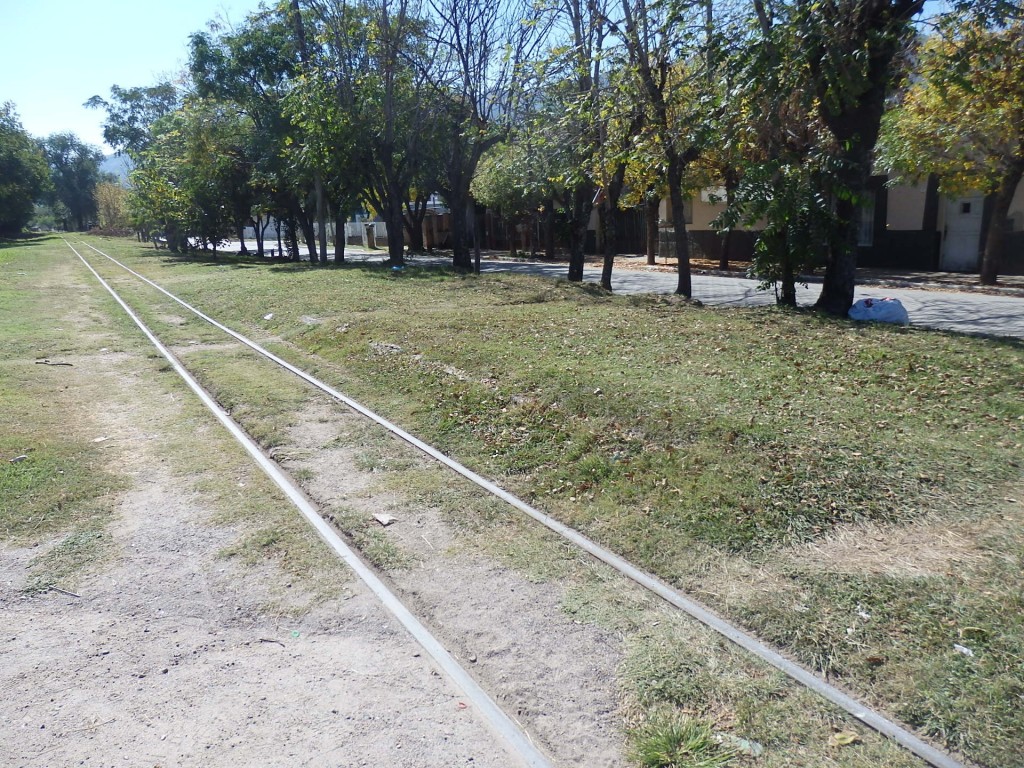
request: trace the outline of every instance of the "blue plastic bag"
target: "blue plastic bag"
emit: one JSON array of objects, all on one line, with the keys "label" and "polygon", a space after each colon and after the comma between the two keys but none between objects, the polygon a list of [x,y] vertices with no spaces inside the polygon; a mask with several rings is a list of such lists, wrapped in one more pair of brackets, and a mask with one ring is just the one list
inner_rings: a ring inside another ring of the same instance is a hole
[{"label": "blue plastic bag", "polygon": [[909,316],[906,309],[898,299],[885,297],[887,298],[867,298],[856,301],[849,311],[849,318],[858,321],[886,322],[904,325],[909,325]]}]

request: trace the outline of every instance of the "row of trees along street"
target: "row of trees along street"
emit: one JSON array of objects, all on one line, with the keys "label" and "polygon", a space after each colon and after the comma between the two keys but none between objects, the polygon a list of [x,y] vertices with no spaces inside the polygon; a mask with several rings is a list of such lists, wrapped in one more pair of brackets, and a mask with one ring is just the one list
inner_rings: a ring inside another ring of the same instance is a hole
[{"label": "row of trees along street", "polygon": [[[440,193],[451,213],[451,244],[454,267],[479,270],[480,236],[476,205],[499,209],[508,221],[543,218],[550,252],[559,226],[569,247],[569,280],[580,280],[589,220],[597,207],[604,260],[602,283],[609,289],[616,229],[623,208],[669,201],[680,294],[690,296],[690,261],[683,202],[701,189],[722,188],[727,210],[716,222],[727,239],[731,231],[757,225],[755,270],[766,281],[781,284],[781,301],[795,303],[795,282],[802,271],[824,266],[824,283],[817,307],[829,313],[844,314],[854,298],[858,209],[871,172],[890,170],[893,178],[919,179],[939,173],[944,192],[968,188],[996,194],[981,276],[996,281],[1007,208],[1024,166],[1024,29],[1020,1],[959,0],[924,18],[924,0],[293,0],[263,7],[238,27],[212,25],[191,37],[188,70],[177,83],[115,88],[87,104],[106,110],[105,140],[132,160],[130,208],[139,227],[163,232],[172,250],[187,247],[189,237],[214,242],[255,222],[258,252],[272,217],[284,222],[293,255],[301,236],[312,253],[311,263],[329,263],[325,235],[328,217],[338,224],[367,205],[386,221],[389,233],[403,232],[411,251],[422,249],[422,224],[431,195]],[[388,237],[390,261],[404,262],[403,237]],[[344,236],[333,245],[335,264],[344,261]]]}]

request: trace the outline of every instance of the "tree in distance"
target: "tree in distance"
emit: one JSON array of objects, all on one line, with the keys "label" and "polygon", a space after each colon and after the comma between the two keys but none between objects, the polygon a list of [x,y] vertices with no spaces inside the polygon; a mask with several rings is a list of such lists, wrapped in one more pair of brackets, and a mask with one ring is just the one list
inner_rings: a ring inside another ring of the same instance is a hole
[{"label": "tree in distance", "polygon": [[68,214],[63,223],[65,229],[75,228],[80,231],[86,230],[96,214],[95,189],[100,180],[99,165],[103,158],[102,152],[97,148],[85,143],[74,134],[68,132],[54,134],[43,140],[42,147],[51,171],[52,187],[50,203],[62,205]]},{"label": "tree in distance", "polygon": [[7,102],[0,106],[0,236],[16,235],[27,225],[33,214],[35,201],[47,191],[50,183],[47,162],[41,148],[23,128],[13,103]]}]

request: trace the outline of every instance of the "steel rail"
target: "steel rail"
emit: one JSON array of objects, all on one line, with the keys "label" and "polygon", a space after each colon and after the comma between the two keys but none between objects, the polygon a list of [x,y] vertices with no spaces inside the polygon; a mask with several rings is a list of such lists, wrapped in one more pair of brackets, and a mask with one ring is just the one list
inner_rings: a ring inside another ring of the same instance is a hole
[{"label": "steel rail", "polygon": [[522,500],[325,383],[274,354],[241,334],[218,322],[149,279],[89,244],[83,243],[88,247],[225,333],[366,417],[495,496],[501,499],[628,578],[689,615],[837,706],[865,725],[890,739],[936,768],[965,768],[964,764],[930,744],[897,723],[859,701],[716,614],[712,610],[573,529]]},{"label": "steel rail", "polygon": [[244,448],[264,472],[285,494],[327,544],[371,590],[387,611],[393,615],[482,716],[485,722],[502,741],[517,764],[526,768],[554,768],[553,763],[530,739],[523,729],[510,717],[497,704],[431,633],[324,519],[303,493],[222,408],[141,320],[132,309],[69,242],[64,240],[72,250],[215,417]]}]

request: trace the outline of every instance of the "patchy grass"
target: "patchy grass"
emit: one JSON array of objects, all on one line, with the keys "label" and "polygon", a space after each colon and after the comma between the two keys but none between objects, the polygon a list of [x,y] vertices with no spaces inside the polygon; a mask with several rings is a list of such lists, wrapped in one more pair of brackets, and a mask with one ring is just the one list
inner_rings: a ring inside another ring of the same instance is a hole
[{"label": "patchy grass", "polygon": [[409,567],[411,560],[409,556],[401,550],[395,542],[389,539],[379,525],[365,514],[341,507],[334,510],[329,514],[329,519],[366,557],[374,566],[384,571],[392,571]]},{"label": "patchy grass", "polygon": [[235,420],[244,425],[249,435],[266,448],[278,447],[284,443],[291,414],[305,401],[309,393],[306,387],[289,377],[281,375],[280,371],[270,363],[262,364],[266,374],[253,376],[253,353],[240,345],[210,349],[199,346],[186,349],[179,357],[205,388],[215,393],[219,403]]},{"label": "patchy grass", "polygon": [[646,722],[634,734],[634,759],[641,768],[723,768],[733,762],[734,753],[724,748],[715,738],[710,724],[687,717],[663,716]]},{"label": "patchy grass", "polygon": [[[334,594],[349,577],[343,566],[323,559],[323,546],[276,489],[186,391],[169,367],[139,334],[137,328],[112,304],[59,238],[34,242],[31,249],[16,247],[0,250],[0,346],[18,352],[0,361],[0,465],[0,540],[11,546],[45,545],[29,565],[29,591],[63,586],[110,554],[112,539],[107,531],[123,492],[131,484],[124,465],[132,459],[117,440],[103,441],[92,414],[123,410],[126,404],[103,377],[79,372],[92,363],[90,355],[131,351],[135,362],[125,376],[145,375],[147,400],[130,404],[139,419],[160,436],[161,465],[216,523],[252,526],[257,532],[249,544],[231,550],[247,562],[272,562],[308,587],[314,600]],[[257,402],[262,384],[235,380],[233,386],[251,385],[240,394]],[[280,403],[288,391],[266,392],[261,404]],[[74,363],[72,367],[36,365],[36,359]],[[262,438],[272,440],[275,427],[267,416]],[[236,371],[235,361],[228,355],[221,366],[232,376]],[[182,343],[207,338],[190,334]],[[14,464],[7,461],[22,454],[27,458]],[[187,346],[199,355],[210,350]]]},{"label": "patchy grass", "polygon": [[[90,321],[97,309],[92,301],[80,296],[76,286],[53,281],[49,274],[55,269],[64,243],[35,239],[0,249],[0,348],[6,350],[0,366],[0,480],[0,541],[11,546],[38,546],[60,535],[61,542],[32,560],[29,590],[37,591],[68,582],[82,568],[97,560],[103,553],[104,527],[110,520],[117,491],[125,487],[124,479],[108,469],[103,449],[89,416],[89,400],[97,391],[82,385],[74,365],[38,365],[37,360],[66,363],[94,350],[93,340],[107,337]],[[76,332],[75,323],[83,323],[86,334]]]},{"label": "patchy grass", "polygon": [[[1019,523],[1024,435],[1024,349],[1020,343],[901,328],[863,327],[798,311],[698,308],[662,298],[620,298],[562,283],[512,276],[467,277],[413,267],[399,274],[360,265],[328,270],[228,260],[178,259],[117,243],[100,246],[130,258],[131,264],[211,314],[257,338],[474,468],[701,599],[945,744],[986,765],[1007,765],[1024,736],[1024,722],[1013,714],[1024,699],[1024,628],[1020,620],[1022,533]],[[836,560],[801,564],[797,555],[836,536],[868,531],[896,537],[923,523],[962,530],[968,552],[944,568],[884,572]],[[507,534],[502,513],[492,509],[473,521],[523,566],[536,558]],[[450,491],[425,485],[418,491],[443,503]],[[531,566],[544,579],[565,565],[550,562]],[[368,452],[365,466],[387,466],[388,458]],[[686,670],[668,670],[668,679],[683,680]],[[990,524],[1002,515],[1008,522],[996,532]]]},{"label": "patchy grass", "polygon": [[58,543],[43,554],[36,557],[29,564],[29,578],[23,591],[27,594],[37,594],[66,583],[80,571],[95,563],[109,552],[110,538],[103,530],[90,529],[76,531],[67,535]]}]

